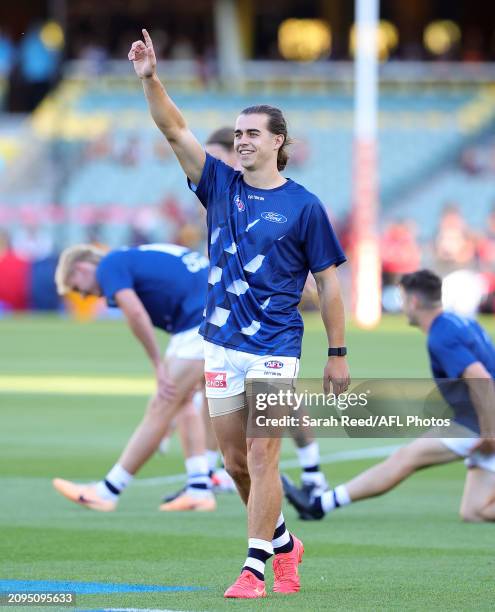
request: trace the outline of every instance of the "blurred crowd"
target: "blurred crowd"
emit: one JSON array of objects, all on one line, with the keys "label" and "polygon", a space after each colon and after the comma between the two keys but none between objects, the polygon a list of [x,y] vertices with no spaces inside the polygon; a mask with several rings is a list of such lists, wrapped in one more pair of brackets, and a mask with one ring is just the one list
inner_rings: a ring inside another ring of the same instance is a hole
[{"label": "blurred crowd", "polygon": [[[417,228],[414,222],[406,219],[389,223],[384,229],[381,238],[381,249],[384,296],[390,296],[386,288],[394,286],[402,274],[414,271],[420,267],[428,267],[433,269],[444,278],[458,279],[459,292],[472,292],[470,297],[484,312],[495,312],[495,206],[488,216],[483,231],[475,231],[455,204],[451,203],[444,207],[435,233],[432,239],[425,243],[420,243],[417,237]],[[386,309],[391,310],[397,309],[394,300],[384,302]],[[461,270],[463,275],[458,275]]]},{"label": "blurred crowd", "polygon": [[[68,58],[81,61],[81,68],[89,76],[95,76],[105,72],[109,60],[114,58],[125,59],[131,42],[139,35],[139,28],[131,29],[117,29],[117,39],[101,28],[84,22],[72,25],[66,34],[55,21],[37,22],[31,24],[26,31],[13,37],[0,25],[0,79],[5,85],[6,91],[2,106],[10,112],[31,112],[57,82],[61,75],[62,61]],[[153,32],[155,53],[159,59],[182,60],[190,60],[195,63],[197,76],[206,85],[215,74],[216,68],[214,45],[203,37],[188,37],[174,30],[166,31],[158,28]]]},{"label": "blurred crowd", "polygon": [[[426,242],[419,242],[416,224],[409,219],[390,221],[382,230],[380,238],[382,265],[384,311],[399,311],[400,305],[397,300],[396,283],[401,275],[425,266],[433,269],[444,278],[451,278],[452,290],[464,295],[468,315],[479,308],[485,312],[495,312],[495,207],[487,218],[484,231],[475,231],[455,204],[447,204],[443,210],[434,237]],[[51,308],[57,303],[51,273],[55,266],[60,246],[54,240],[54,236],[39,219],[30,218],[9,233],[0,230],[0,305],[5,309],[27,309],[36,304]],[[128,223],[125,244],[134,246],[145,243],[165,241],[178,243],[203,252],[206,250],[203,211],[199,204],[193,215],[186,213],[178,201],[170,197],[157,209],[146,208],[135,210]],[[85,240],[104,246],[105,218],[94,217],[85,227]],[[337,223],[337,229],[345,246],[350,244],[351,238],[348,231]],[[167,235],[161,235],[156,230],[160,216],[168,230]],[[43,295],[35,297],[29,293],[38,288]]]},{"label": "blurred crowd", "polygon": [[4,80],[8,84],[4,104],[10,111],[20,111],[25,112],[33,110],[58,79],[62,57],[64,37],[62,30],[55,22],[35,22],[15,40],[0,26],[0,80]]}]

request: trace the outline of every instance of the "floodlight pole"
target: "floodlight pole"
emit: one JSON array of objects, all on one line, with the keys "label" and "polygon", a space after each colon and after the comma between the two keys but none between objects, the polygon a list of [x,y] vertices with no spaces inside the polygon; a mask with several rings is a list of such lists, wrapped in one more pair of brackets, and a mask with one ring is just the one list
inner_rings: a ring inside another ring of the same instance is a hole
[{"label": "floodlight pole", "polygon": [[379,323],[381,316],[381,269],[377,223],[378,209],[378,192],[377,119],[378,63],[377,35],[379,8],[379,0],[356,0],[355,6],[357,38],[355,61],[355,112],[353,158],[352,218],[351,222],[352,256],[352,291],[353,313],[357,324],[362,327],[373,327]]}]

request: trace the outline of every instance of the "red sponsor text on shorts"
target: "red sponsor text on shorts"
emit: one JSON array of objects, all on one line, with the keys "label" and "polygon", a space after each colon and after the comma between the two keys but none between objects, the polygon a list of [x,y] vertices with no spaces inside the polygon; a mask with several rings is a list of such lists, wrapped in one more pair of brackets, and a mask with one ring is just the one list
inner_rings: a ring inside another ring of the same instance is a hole
[{"label": "red sponsor text on shorts", "polygon": [[227,388],[227,379],[226,381],[227,376],[226,372],[205,372],[205,376],[206,386],[210,388]]}]

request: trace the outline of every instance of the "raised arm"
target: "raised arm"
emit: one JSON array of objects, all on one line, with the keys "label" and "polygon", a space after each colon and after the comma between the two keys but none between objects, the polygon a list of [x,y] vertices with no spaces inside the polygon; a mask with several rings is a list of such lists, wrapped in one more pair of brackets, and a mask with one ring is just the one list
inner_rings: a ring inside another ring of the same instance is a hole
[{"label": "raised arm", "polygon": [[[339,281],[337,275],[335,266],[331,266],[314,274],[319,295],[321,316],[327,333],[329,349],[345,346],[345,316]],[[346,357],[334,356],[328,358],[324,371],[324,388],[326,393],[330,392],[329,383],[332,383],[333,392],[337,395],[346,391],[350,383],[350,375]]]},{"label": "raised arm", "polygon": [[156,59],[151,38],[146,29],[142,29],[144,42],[140,40],[133,43],[129,52],[128,57],[133,63],[136,74],[141,79],[151,115],[157,126],[166,137],[186,174],[193,183],[198,184],[200,180],[206,157],[205,152],[198,141],[189,129],[186,123],[185,118],[169,96],[156,73]]}]

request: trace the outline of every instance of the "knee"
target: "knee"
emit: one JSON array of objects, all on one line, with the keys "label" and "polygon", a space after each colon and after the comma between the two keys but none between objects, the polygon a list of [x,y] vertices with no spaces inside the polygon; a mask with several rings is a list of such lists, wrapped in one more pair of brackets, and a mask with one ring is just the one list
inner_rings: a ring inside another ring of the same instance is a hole
[{"label": "knee", "polygon": [[460,511],[460,517],[463,522],[470,523],[476,523],[481,522],[485,520],[480,512],[474,508],[469,508],[463,507]]},{"label": "knee", "polygon": [[160,397],[155,395],[150,401],[147,408],[145,416],[146,418],[161,422],[168,419],[166,417],[173,418],[177,412],[178,406],[173,402],[169,402]]},{"label": "knee", "polygon": [[227,453],[224,456],[224,465],[226,470],[231,477],[235,482],[241,482],[247,478],[249,478],[249,474],[247,464],[246,457],[238,453],[231,454]]},{"label": "knee", "polygon": [[420,462],[417,455],[407,446],[401,448],[391,455],[388,460],[395,468],[395,469],[399,469],[402,473],[412,473],[420,467]]}]

